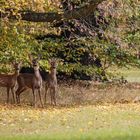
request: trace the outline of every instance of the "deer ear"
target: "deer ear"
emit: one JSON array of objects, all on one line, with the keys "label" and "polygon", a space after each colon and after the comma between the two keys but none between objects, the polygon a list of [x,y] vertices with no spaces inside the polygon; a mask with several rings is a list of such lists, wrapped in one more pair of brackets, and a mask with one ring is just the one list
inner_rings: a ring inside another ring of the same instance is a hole
[{"label": "deer ear", "polygon": [[52,60],[52,62],[56,62],[57,60],[57,58],[53,57]]},{"label": "deer ear", "polygon": [[33,56],[30,54],[28,54],[28,56],[31,63],[33,60]]},{"label": "deer ear", "polygon": [[48,59],[48,62],[51,63],[51,59]]},{"label": "deer ear", "polygon": [[53,58],[53,62],[56,63],[60,62],[59,61],[59,59],[55,58]]},{"label": "deer ear", "polygon": [[12,62],[12,65],[15,65],[16,61],[14,59]]},{"label": "deer ear", "polygon": [[55,58],[55,62],[58,63],[59,61],[59,59]]},{"label": "deer ear", "polygon": [[21,62],[20,60],[19,65],[22,65],[22,61]]},{"label": "deer ear", "polygon": [[40,55],[39,53],[38,56],[37,60],[40,60],[42,57],[41,53]]},{"label": "deer ear", "polygon": [[29,60],[30,67],[31,65],[32,67],[33,57],[31,54],[28,54]]}]

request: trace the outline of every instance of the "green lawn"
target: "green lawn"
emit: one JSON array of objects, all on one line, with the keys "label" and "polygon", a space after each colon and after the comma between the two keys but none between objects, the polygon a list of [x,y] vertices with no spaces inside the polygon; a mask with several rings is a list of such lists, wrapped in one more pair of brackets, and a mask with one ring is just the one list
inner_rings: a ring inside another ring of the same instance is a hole
[{"label": "green lawn", "polygon": [[140,104],[119,104],[115,105],[94,106],[90,105],[91,106],[80,106],[68,108],[61,107],[57,108],[37,109],[26,107],[11,107],[0,106],[0,140],[40,140],[134,140],[140,140]]},{"label": "green lawn", "polygon": [[[114,105],[108,104],[106,105],[89,105],[85,106],[65,107],[57,107],[55,108],[51,107],[47,107],[44,109],[35,109],[28,106],[11,106],[0,105],[0,140],[140,140],[140,104],[118,104]],[[140,69],[132,69],[128,70],[126,69],[116,71],[123,74],[129,82],[140,82]],[[120,91],[114,90],[103,91],[103,93],[109,92],[108,97],[109,96],[124,92],[125,96],[129,96],[134,93],[134,89],[130,91],[130,89],[125,90],[123,87]],[[76,92],[75,90],[75,94],[67,94],[75,97]],[[102,95],[100,92],[96,91],[96,94]],[[92,96],[92,92],[90,92],[90,96]],[[139,89],[137,89],[138,94],[139,94]],[[2,90],[0,91],[4,94]],[[95,90],[93,93],[95,94]],[[68,91],[71,92],[71,90]]]},{"label": "green lawn", "polygon": [[117,76],[121,76],[120,75],[125,77],[128,81],[129,82],[140,82],[140,69],[136,68],[129,68],[131,69],[124,68],[120,69],[116,68],[113,68],[109,69],[109,71],[117,74]]},{"label": "green lawn", "polygon": [[129,69],[125,69],[120,71],[126,78],[129,82],[140,82],[140,69],[133,69],[127,70]]}]

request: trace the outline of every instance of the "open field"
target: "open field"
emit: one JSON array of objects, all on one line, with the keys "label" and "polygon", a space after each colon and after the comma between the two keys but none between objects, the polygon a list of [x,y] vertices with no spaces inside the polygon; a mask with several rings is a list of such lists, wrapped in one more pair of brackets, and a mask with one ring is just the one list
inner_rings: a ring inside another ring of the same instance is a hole
[{"label": "open field", "polygon": [[[13,104],[7,105],[5,104],[6,98],[6,91],[4,88],[0,88],[0,140],[74,140],[136,140],[140,140],[140,132],[139,134],[140,126],[140,84],[138,83],[140,80],[140,73],[138,70],[134,71],[135,70],[129,71],[121,70],[122,74],[124,72],[127,79],[130,83],[124,84],[113,84],[101,83],[103,84],[85,82],[73,83],[71,86],[62,84],[59,85],[59,92],[57,96],[57,107],[53,107],[49,105],[50,99],[49,94],[47,97],[47,104],[44,109],[40,108],[35,109],[31,107],[32,101],[32,95],[30,90],[29,90],[21,95],[21,106],[11,105]],[[137,83],[132,81],[137,78]]]},{"label": "open field", "polygon": [[120,140],[139,140],[140,136],[139,129],[140,131],[140,104],[117,104],[115,105],[108,104],[104,105],[100,105],[96,106],[92,105],[85,106],[69,107],[71,108],[61,107],[53,108],[49,107],[46,109],[35,109],[27,107],[2,106],[0,106],[0,140],[6,140],[10,139],[14,140],[18,139],[25,140],[63,140],[61,139],[68,140],[73,140],[71,139],[80,140]]},{"label": "open field", "polygon": [[[32,102],[31,94],[30,90],[21,96],[22,100],[21,106],[7,105],[3,104],[6,100],[5,92],[3,88],[1,90],[1,94],[0,99],[1,103],[0,110],[0,140],[64,140],[73,140],[71,139],[80,140],[130,140],[139,140],[140,136],[139,130],[140,128],[140,115],[139,92],[139,85],[134,84],[122,85],[110,85],[103,84],[86,87],[78,87],[78,85],[70,87],[65,87],[61,85],[59,89],[59,93],[57,97],[58,106],[54,108],[48,104],[50,99],[48,95],[48,102],[44,109],[40,108],[36,109],[30,106]],[[133,103],[136,98],[138,98],[138,103]]]},{"label": "open field", "polygon": [[122,69],[117,71],[122,74],[129,82],[140,82],[140,69],[136,68],[132,68],[128,69]]}]

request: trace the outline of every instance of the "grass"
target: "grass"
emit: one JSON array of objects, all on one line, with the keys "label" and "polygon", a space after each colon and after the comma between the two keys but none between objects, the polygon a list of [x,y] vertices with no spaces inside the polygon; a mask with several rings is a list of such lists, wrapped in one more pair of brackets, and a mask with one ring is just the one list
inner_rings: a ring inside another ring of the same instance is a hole
[{"label": "grass", "polygon": [[114,105],[108,104],[99,106],[92,105],[84,106],[70,107],[65,107],[53,108],[50,107],[46,109],[35,109],[28,107],[1,106],[0,107],[0,139],[3,140],[48,140],[73,140],[71,139],[80,140],[97,140],[95,139],[102,140],[130,140],[134,139],[136,140],[140,138],[140,132],[139,134],[140,124],[140,104],[118,104]]},{"label": "grass", "polygon": [[[80,85],[75,84],[71,86],[61,85],[59,87],[59,92],[57,95],[57,102],[60,105],[54,108],[48,105],[43,109],[39,108],[35,109],[28,105],[29,104],[31,105],[32,100],[32,96],[31,92],[26,92],[21,96],[22,102],[22,106],[6,105],[4,103],[6,99],[6,90],[0,87],[0,140],[140,140],[140,134],[139,132],[140,128],[140,104],[138,103],[136,104],[132,103],[135,98],[139,97],[139,91],[140,85],[132,82],[140,82],[140,72],[138,69],[134,69],[128,70],[124,69],[117,71],[124,75],[128,81],[133,83],[125,85],[117,85],[95,84],[88,86],[81,86],[86,83],[80,83]],[[122,103],[129,103],[130,104],[119,104]],[[48,95],[48,103],[50,98]]]},{"label": "grass", "polygon": [[117,72],[124,76],[127,80],[129,82],[140,82],[140,69],[136,68],[132,68],[128,69],[124,68],[125,69],[121,69],[117,70]]}]

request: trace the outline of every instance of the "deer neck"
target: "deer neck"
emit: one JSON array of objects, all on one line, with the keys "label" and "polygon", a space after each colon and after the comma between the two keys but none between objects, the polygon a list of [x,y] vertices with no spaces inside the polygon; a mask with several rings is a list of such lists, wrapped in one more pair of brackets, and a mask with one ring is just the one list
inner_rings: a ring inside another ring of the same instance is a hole
[{"label": "deer neck", "polygon": [[50,72],[50,76],[52,79],[56,79],[56,69],[51,69]]},{"label": "deer neck", "polygon": [[19,70],[15,70],[15,73],[14,74],[16,77],[19,76]]},{"label": "deer neck", "polygon": [[34,74],[37,79],[39,79],[41,77],[40,74],[39,70],[34,70]]}]

